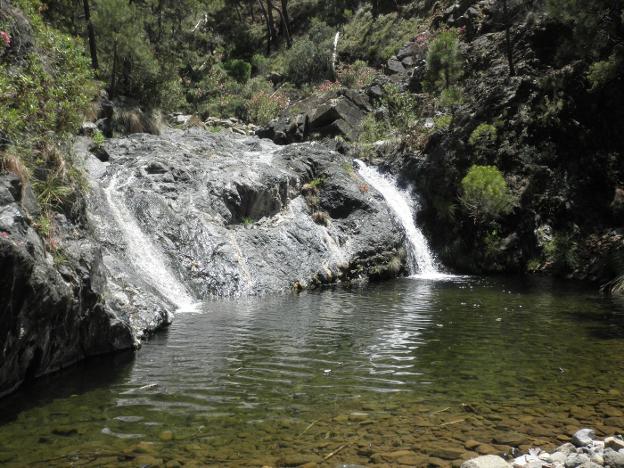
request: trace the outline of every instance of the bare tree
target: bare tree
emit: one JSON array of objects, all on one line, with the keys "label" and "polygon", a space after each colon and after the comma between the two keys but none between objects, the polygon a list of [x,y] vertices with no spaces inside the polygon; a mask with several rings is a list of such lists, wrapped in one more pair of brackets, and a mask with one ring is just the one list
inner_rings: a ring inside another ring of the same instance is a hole
[{"label": "bare tree", "polygon": [[94,26],[91,20],[89,0],[83,0],[83,5],[88,34],[92,68],[97,70],[99,66],[98,63],[96,42]]}]

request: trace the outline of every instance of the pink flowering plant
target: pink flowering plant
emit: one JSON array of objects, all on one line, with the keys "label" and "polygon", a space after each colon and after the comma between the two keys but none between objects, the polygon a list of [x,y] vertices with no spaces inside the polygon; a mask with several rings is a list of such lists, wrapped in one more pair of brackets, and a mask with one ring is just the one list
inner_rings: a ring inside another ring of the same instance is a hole
[{"label": "pink flowering plant", "polygon": [[0,31],[0,39],[6,48],[10,47],[12,42],[11,39],[10,35],[5,31]]}]

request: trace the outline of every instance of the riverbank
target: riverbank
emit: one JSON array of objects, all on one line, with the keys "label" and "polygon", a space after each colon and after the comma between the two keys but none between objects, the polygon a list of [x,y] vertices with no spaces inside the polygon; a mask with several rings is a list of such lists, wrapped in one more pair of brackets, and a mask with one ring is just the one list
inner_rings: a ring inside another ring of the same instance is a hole
[{"label": "riverbank", "polygon": [[532,448],[528,452],[509,461],[509,463],[500,457],[492,455],[479,457],[468,461],[462,464],[461,468],[565,468],[585,467],[590,468],[624,468],[624,440],[621,435],[623,431],[620,431],[618,436],[611,436],[602,440],[598,439],[594,430],[585,428],[578,431],[572,436],[571,441],[560,446],[550,453],[539,448]]}]

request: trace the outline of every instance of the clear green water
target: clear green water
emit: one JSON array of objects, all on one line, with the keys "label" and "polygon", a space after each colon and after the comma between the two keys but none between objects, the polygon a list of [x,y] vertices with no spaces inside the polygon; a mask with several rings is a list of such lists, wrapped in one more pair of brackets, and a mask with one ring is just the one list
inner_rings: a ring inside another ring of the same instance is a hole
[{"label": "clear green water", "polygon": [[[555,445],[581,426],[590,425],[605,434],[624,430],[624,305],[575,284],[531,280],[466,278],[446,281],[400,280],[353,290],[338,289],[298,295],[208,302],[202,314],[178,315],[173,326],[150,341],[137,353],[99,359],[37,382],[0,403],[0,464],[47,466],[235,466],[290,465],[312,461],[324,466],[377,463],[446,466],[482,451],[506,452],[510,446]],[[466,440],[481,442],[479,449]]]}]

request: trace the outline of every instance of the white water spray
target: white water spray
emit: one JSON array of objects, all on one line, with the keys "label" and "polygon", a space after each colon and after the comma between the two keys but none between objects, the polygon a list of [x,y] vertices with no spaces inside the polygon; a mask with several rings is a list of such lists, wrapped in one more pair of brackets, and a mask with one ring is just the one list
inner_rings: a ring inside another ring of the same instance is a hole
[{"label": "white water spray", "polygon": [[398,188],[395,181],[359,160],[355,160],[359,168],[359,173],[365,180],[369,184],[382,194],[387,204],[403,227],[407,238],[408,262],[410,275],[425,278],[437,278],[447,276],[438,271],[435,260],[424,236],[415,224],[411,200],[409,193]]},{"label": "white water spray", "polygon": [[335,36],[333,44],[333,48],[332,59],[331,63],[334,79],[336,79],[336,72],[337,50],[340,37],[340,32],[338,31]]},{"label": "white water spray", "polygon": [[[172,303],[178,307],[178,312],[194,312],[196,303],[187,290],[170,271],[166,264],[162,253],[142,231],[135,218],[125,204],[122,192],[118,191],[117,181],[118,173],[111,178],[109,185],[104,190],[107,201],[115,221],[121,230],[127,246],[126,252],[133,265],[155,289]],[[132,182],[132,177],[126,182],[126,186]]]}]

